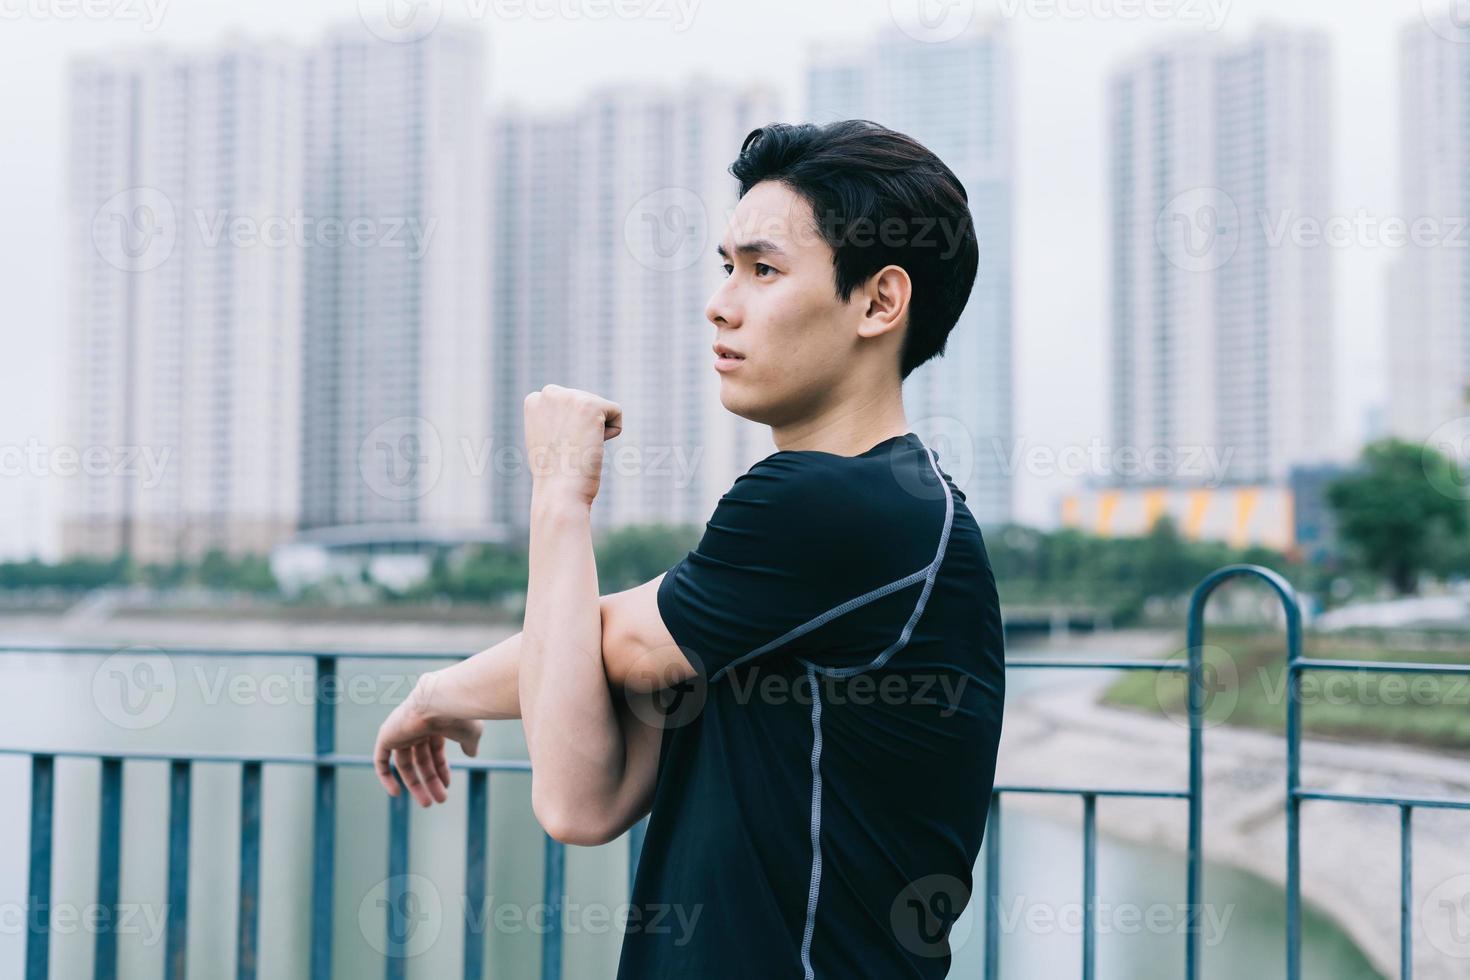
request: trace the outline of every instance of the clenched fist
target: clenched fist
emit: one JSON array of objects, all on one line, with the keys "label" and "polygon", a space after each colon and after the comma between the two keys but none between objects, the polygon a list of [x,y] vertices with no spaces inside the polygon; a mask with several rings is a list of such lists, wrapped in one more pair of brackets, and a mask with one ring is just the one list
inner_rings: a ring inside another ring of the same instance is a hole
[{"label": "clenched fist", "polygon": [[600,487],[604,441],[620,434],[622,411],[618,404],[586,391],[549,384],[524,399],[524,425],[526,446],[536,494],[541,499],[565,497],[590,506]]}]

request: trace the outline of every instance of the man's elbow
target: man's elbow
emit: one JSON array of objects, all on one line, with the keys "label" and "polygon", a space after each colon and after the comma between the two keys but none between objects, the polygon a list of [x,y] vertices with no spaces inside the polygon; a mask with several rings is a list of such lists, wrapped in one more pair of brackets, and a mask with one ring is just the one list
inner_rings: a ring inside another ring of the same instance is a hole
[{"label": "man's elbow", "polygon": [[549,836],[563,844],[582,846],[597,846],[615,840],[620,834],[611,821],[606,820],[601,807],[563,799],[548,792],[538,792],[533,784],[532,798],[533,810],[537,820]]}]

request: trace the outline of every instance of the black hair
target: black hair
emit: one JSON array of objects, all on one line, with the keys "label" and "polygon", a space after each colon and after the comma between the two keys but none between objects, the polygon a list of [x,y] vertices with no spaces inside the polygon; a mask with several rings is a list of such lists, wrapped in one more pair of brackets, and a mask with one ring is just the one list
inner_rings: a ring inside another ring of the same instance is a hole
[{"label": "black hair", "polygon": [[761,181],[774,180],[785,184],[811,206],[818,231],[833,250],[836,294],[845,303],[856,288],[888,264],[903,267],[913,283],[908,325],[900,359],[900,378],[906,378],[918,366],[943,353],[948,336],[965,306],[978,271],[978,246],[966,191],[954,173],[934,153],[913,138],[868,120],[854,119],[821,124],[773,124],[751,131],[729,171],[738,179],[740,197]]}]

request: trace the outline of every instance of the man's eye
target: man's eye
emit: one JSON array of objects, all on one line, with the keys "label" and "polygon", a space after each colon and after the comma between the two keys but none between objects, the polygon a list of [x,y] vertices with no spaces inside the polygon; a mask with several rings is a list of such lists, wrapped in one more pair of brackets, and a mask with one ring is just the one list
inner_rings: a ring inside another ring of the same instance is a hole
[{"label": "man's eye", "polygon": [[[777,270],[770,266],[763,263],[755,263],[754,267],[758,276],[763,275],[763,272],[775,273]],[[722,266],[724,273],[727,277],[733,273],[733,266],[727,263]]]}]

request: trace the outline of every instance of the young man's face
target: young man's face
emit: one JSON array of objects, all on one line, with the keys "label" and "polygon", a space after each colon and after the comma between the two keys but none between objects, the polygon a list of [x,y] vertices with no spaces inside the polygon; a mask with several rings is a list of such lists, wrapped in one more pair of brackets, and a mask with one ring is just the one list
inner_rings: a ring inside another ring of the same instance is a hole
[{"label": "young man's face", "polygon": [[751,188],[736,206],[717,253],[728,276],[707,303],[706,316],[716,327],[714,341],[744,356],[739,362],[720,361],[711,353],[720,377],[721,402],[726,409],[745,418],[777,427],[813,416],[832,400],[854,363],[859,344],[858,326],[867,303],[860,288],[844,304],[835,293],[834,251],[819,235],[809,203],[779,181],[764,181]]}]

